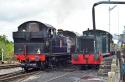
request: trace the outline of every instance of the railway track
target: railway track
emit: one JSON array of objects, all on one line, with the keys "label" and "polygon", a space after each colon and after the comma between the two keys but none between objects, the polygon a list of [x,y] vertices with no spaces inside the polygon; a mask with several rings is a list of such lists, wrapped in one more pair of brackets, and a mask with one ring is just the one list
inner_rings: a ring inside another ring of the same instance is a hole
[{"label": "railway track", "polygon": [[[34,71],[32,70],[28,72],[25,72],[21,70],[14,72],[0,75],[0,82],[6,82],[20,78],[22,78],[26,76],[32,75],[40,72],[41,71]],[[57,71],[64,71],[71,72],[75,70],[76,69],[67,69],[69,68],[63,69],[59,69],[55,68],[57,69],[52,70],[54,69],[48,69],[44,70],[45,72],[54,71],[54,70]]]},{"label": "railway track", "polygon": [[34,71],[26,72],[22,71],[19,71],[15,72],[2,75],[0,75],[0,82],[9,82],[15,80],[19,78],[24,78],[31,75],[38,73],[40,72],[38,71]]},{"label": "railway track", "polygon": [[5,69],[18,67],[20,66],[17,64],[8,64],[6,65],[0,65],[0,69]]},{"label": "railway track", "polygon": [[[11,82],[17,80],[22,80],[18,82],[23,82],[21,81],[27,78],[31,75],[33,75],[41,73],[41,71],[32,71],[28,72],[28,73],[21,70],[16,72],[15,72],[2,75],[0,75],[0,82]],[[47,71],[47,73],[52,71],[56,71],[56,72],[60,71],[63,72],[61,71],[66,72],[64,75],[59,75],[61,76],[54,77],[45,81],[46,82],[51,82],[52,80],[52,82],[56,80],[62,79],[68,76],[68,75],[72,75],[72,74],[76,76],[77,74],[73,73],[76,72],[77,73],[78,70],[80,70],[76,67],[67,67],[63,69],[58,69],[60,68],[53,70],[49,69],[49,70],[50,71],[46,70],[42,73],[46,73]],[[88,73],[89,72],[91,73],[91,71],[89,71],[88,72],[84,72],[81,74],[80,72],[81,75],[80,76],[83,74],[87,75]]]}]

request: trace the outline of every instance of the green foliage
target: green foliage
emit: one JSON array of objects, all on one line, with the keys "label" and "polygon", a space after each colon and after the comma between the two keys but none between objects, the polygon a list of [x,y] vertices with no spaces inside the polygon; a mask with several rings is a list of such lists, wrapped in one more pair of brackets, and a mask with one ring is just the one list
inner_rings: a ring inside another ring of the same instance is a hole
[{"label": "green foliage", "polygon": [[[13,57],[13,50],[14,52],[13,42],[8,40],[7,39],[5,35],[0,35],[0,61],[2,58],[1,59],[2,55],[2,52],[4,56],[4,60],[11,60]],[[2,50],[3,48],[3,52]]]}]

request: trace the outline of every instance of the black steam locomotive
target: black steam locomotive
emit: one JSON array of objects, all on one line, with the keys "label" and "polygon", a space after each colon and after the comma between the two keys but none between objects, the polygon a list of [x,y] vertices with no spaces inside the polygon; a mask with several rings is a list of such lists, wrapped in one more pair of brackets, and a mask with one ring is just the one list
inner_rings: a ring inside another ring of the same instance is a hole
[{"label": "black steam locomotive", "polygon": [[64,64],[68,64],[71,57],[71,53],[74,53],[76,46],[75,48],[76,40],[76,34],[72,32],[68,31],[58,30],[58,32],[56,32],[56,29],[50,25],[44,24],[40,22],[36,21],[29,21],[22,24],[18,27],[18,31],[17,32],[13,32],[14,45],[14,49],[15,57],[20,61],[22,69],[23,67],[25,71],[29,70],[31,68],[36,68],[45,69],[47,67],[53,67],[57,65]]}]

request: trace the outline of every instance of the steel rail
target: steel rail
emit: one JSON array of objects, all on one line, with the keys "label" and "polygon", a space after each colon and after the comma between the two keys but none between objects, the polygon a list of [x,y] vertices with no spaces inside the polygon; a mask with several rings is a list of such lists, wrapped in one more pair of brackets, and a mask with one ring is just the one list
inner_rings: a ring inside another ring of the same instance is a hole
[{"label": "steel rail", "polygon": [[11,73],[3,75],[1,75],[0,80],[0,82],[5,82],[12,81],[19,78],[25,78],[26,77],[40,72],[38,71],[35,71],[31,72],[27,72],[29,73],[25,72],[19,72]]},{"label": "steel rail", "polygon": [[18,67],[20,66],[17,64],[8,64],[6,65],[0,65],[0,69],[5,69]]}]

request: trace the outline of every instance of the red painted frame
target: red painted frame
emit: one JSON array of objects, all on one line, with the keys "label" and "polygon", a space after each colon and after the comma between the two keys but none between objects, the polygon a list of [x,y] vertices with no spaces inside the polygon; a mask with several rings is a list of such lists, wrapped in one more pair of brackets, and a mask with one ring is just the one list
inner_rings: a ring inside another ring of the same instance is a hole
[{"label": "red painted frame", "polygon": [[91,64],[101,64],[102,60],[103,62],[103,57],[100,53],[99,58],[100,59],[95,60],[94,55],[95,54],[78,54],[78,56],[76,60],[73,56],[72,54],[72,61],[71,59],[73,65],[74,64],[80,64],[78,65],[83,64],[88,64],[86,65]]}]

